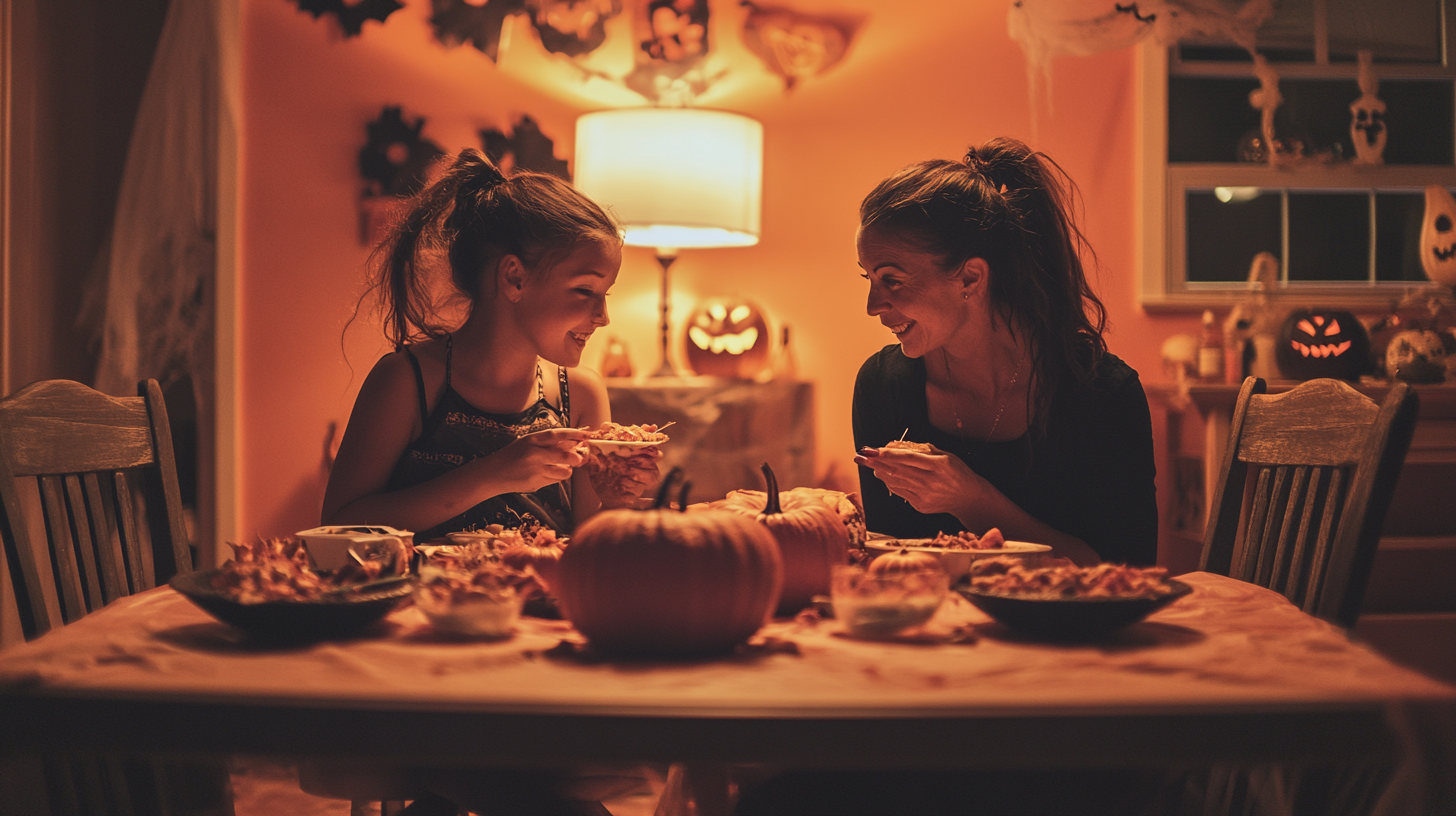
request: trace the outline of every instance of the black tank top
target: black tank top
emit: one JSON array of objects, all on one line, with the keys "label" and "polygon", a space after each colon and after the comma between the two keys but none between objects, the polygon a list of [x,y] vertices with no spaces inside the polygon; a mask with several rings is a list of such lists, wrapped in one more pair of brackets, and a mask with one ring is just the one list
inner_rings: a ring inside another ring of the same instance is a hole
[{"label": "black tank top", "polygon": [[[546,401],[539,360],[537,364],[538,400],[519,414],[494,414],[477,409],[457,393],[451,385],[452,338],[447,335],[444,388],[434,411],[429,411],[423,374],[418,359],[409,348],[402,349],[414,367],[423,426],[422,434],[407,447],[387,482],[386,490],[394,491],[427,482],[475,459],[492,454],[524,434],[570,425],[569,388],[566,368],[559,367],[560,407]],[[569,482],[558,482],[531,493],[509,493],[489,498],[468,510],[425,531],[416,533],[415,541],[421,542],[453,532],[490,524],[519,525],[521,516],[527,513],[561,533],[572,532]]]}]

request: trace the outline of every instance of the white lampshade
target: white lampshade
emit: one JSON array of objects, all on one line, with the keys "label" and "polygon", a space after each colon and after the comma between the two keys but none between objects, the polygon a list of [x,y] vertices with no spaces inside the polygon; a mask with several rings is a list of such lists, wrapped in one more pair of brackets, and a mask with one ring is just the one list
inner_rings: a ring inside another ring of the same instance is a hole
[{"label": "white lampshade", "polygon": [[756,245],[760,230],[763,128],[758,121],[728,112],[681,108],[631,108],[580,115],[577,124],[574,181],[578,189],[598,203],[611,209],[624,227],[626,244],[675,249]]}]

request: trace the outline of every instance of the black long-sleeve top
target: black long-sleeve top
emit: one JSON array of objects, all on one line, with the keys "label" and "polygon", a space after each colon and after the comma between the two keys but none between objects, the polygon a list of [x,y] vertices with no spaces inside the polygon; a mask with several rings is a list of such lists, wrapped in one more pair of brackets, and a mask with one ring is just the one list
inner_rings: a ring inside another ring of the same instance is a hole
[{"label": "black long-sleeve top", "polygon": [[[1083,540],[1106,561],[1150,566],[1156,561],[1158,522],[1154,480],[1155,470],[1150,411],[1137,373],[1117,357],[1106,353],[1091,384],[1062,386],[1049,412],[1044,435],[1030,432],[1015,440],[991,442],[962,439],[933,427],[929,421],[924,360],[907,358],[894,343],[867,359],[857,376],[853,404],[853,429],[856,447],[881,447],[895,439],[929,443],[958,457],[1024,511],[1055,529]],[[938,532],[959,532],[965,527],[951,514],[922,514],[887,489],[868,467],[860,467],[860,485],[869,530],[902,538],[932,537]]]}]

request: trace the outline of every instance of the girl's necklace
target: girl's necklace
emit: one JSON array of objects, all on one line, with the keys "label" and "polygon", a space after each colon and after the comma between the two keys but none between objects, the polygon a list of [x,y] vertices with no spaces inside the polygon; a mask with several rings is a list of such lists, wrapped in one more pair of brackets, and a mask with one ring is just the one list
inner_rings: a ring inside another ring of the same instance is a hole
[{"label": "girl's necklace", "polygon": [[[1028,351],[1024,349],[1023,354],[1008,384],[1006,394],[1002,399],[994,418],[990,430],[985,438],[988,442],[992,440],[1000,419],[1014,391],[1014,387],[1019,377],[1020,368],[1024,363]],[[947,380],[954,389],[954,384],[948,360],[948,356],[942,348],[943,360],[947,374]],[[951,403],[953,416],[958,432],[963,431],[963,425],[956,409],[953,397]]]}]

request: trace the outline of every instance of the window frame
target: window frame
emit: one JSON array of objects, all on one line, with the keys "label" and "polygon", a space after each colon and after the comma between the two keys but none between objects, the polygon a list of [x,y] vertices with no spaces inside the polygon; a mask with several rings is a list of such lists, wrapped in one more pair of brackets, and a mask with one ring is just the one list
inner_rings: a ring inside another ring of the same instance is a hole
[{"label": "window frame", "polygon": [[[1251,62],[1180,62],[1175,49],[1146,39],[1137,49],[1135,91],[1139,101],[1135,143],[1138,154],[1136,241],[1139,273],[1138,290],[1140,306],[1151,312],[1186,312],[1231,305],[1247,298],[1248,286],[1243,282],[1187,282],[1186,275],[1185,192],[1219,186],[1254,186],[1279,191],[1384,192],[1420,192],[1432,184],[1456,188],[1456,155],[1450,165],[1398,165],[1356,166],[1348,162],[1323,167],[1279,168],[1250,163],[1170,163],[1168,159],[1168,88],[1171,75],[1225,78],[1252,78]],[[1329,283],[1295,282],[1269,293],[1273,302],[1308,303],[1355,308],[1382,307],[1425,283],[1410,281]],[[1456,96],[1456,72],[1448,49],[1453,40],[1453,15],[1447,13],[1450,0],[1440,0],[1444,32],[1441,65],[1376,63],[1378,77],[1448,80]],[[1316,50],[1316,62],[1274,63],[1282,79],[1356,79],[1357,67],[1355,63],[1329,63],[1322,47]],[[1281,277],[1287,274],[1287,237],[1280,249]]]}]

